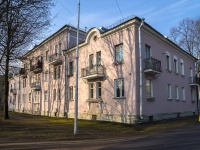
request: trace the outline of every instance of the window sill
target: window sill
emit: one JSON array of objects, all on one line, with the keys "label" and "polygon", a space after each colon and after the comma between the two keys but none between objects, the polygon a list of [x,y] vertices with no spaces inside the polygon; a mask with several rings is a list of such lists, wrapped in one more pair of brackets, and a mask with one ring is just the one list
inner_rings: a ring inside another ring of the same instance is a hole
[{"label": "window sill", "polygon": [[176,101],[180,101],[180,99],[175,99]]},{"label": "window sill", "polygon": [[173,99],[171,98],[166,99],[169,101],[173,101]]},{"label": "window sill", "polygon": [[180,75],[184,78],[185,78],[185,75]]},{"label": "window sill", "polygon": [[112,99],[126,99],[126,97],[115,97]]},{"label": "window sill", "polygon": [[182,100],[182,102],[186,102],[186,100]]},{"label": "window sill", "polygon": [[174,72],[175,75],[179,75],[179,73]]}]

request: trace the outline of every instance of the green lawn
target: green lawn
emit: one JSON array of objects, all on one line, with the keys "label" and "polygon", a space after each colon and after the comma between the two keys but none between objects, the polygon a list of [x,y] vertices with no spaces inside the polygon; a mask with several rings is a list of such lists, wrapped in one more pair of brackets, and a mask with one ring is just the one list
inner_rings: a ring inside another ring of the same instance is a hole
[{"label": "green lawn", "polygon": [[122,137],[135,135],[142,134],[146,134],[154,132],[163,132],[169,130],[173,128],[179,128],[185,126],[188,124],[198,123],[198,116],[188,118],[184,118],[176,120],[175,119],[143,124],[137,125],[128,125],[116,123],[108,122],[93,121],[79,120],[78,123],[78,133],[75,137],[73,133],[74,123],[73,119],[60,118],[56,118],[40,116],[35,116],[26,114],[22,114],[13,112],[8,112],[11,119],[7,120],[2,119],[3,117],[3,113],[4,112],[0,111],[0,142],[10,142],[33,141],[39,141],[66,140],[70,140],[83,139],[81,140],[90,139],[96,139],[108,137]]}]

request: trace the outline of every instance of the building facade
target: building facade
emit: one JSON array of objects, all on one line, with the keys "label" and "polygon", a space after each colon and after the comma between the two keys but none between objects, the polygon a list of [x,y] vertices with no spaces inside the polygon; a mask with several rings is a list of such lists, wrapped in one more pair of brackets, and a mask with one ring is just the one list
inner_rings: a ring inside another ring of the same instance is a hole
[{"label": "building facade", "polygon": [[[197,59],[187,53],[138,17],[125,19],[122,23],[106,28],[92,28],[87,33],[84,40],[79,45],[79,63],[78,74],[79,78],[78,83],[79,88],[78,93],[78,117],[82,119],[94,119],[108,121],[127,123],[134,123],[140,121],[156,120],[193,115],[198,111],[197,106],[198,98],[197,94],[198,88],[198,81],[195,75],[195,63]],[[23,88],[20,89],[23,103],[20,101],[23,107],[15,110],[42,115],[54,116],[61,117],[65,116],[70,118],[74,118],[75,80],[75,69],[76,47],[68,46],[67,38],[59,47],[59,39],[62,35],[52,37],[48,42],[44,42],[22,57],[24,58],[25,71],[29,77],[24,78],[21,73],[19,80]],[[57,49],[63,50],[63,55],[60,56],[61,61],[57,61],[55,54]],[[38,61],[43,63],[40,70],[36,69],[38,65],[33,69],[31,67],[34,61],[36,64]],[[54,47],[55,53],[51,52],[51,41],[57,41],[58,48]],[[62,37],[67,37],[65,32]],[[30,88],[26,87],[30,84]],[[85,37],[83,32],[82,37]]]}]

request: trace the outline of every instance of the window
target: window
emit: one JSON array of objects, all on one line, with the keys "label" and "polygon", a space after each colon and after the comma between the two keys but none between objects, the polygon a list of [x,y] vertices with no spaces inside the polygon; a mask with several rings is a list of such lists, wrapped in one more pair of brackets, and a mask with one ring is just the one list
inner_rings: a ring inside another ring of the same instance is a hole
[{"label": "window", "polygon": [[146,80],[146,94],[147,98],[149,98],[153,97],[152,85],[152,81],[150,80]]},{"label": "window", "polygon": [[49,61],[49,51],[46,51],[46,61]]},{"label": "window", "polygon": [[178,65],[177,58],[178,57],[174,56],[174,71],[177,75],[178,71]]},{"label": "window", "polygon": [[170,70],[171,72],[171,62],[170,53],[168,52],[166,52],[166,70]]},{"label": "window", "polygon": [[123,50],[123,44],[121,44],[116,46],[115,47],[115,63],[122,62],[124,61]]},{"label": "window", "polygon": [[182,87],[182,100],[185,101],[185,89],[186,88]]},{"label": "window", "polygon": [[69,100],[73,100],[73,86],[71,86],[69,87],[68,98]]},{"label": "window", "polygon": [[26,86],[26,79],[23,79],[23,88],[27,87]]},{"label": "window", "polygon": [[55,45],[55,53],[57,56],[58,50],[58,45]]},{"label": "window", "polygon": [[69,62],[69,65],[68,68],[69,66],[68,75],[73,75],[73,62]]},{"label": "window", "polygon": [[58,66],[58,72],[57,79],[60,79],[60,76],[61,68],[62,67]]},{"label": "window", "polygon": [[54,80],[56,80],[57,70],[56,66],[54,69]]},{"label": "window", "polygon": [[97,100],[99,98],[101,98],[101,82],[97,82],[96,85],[96,96]]},{"label": "window", "polygon": [[29,79],[29,85],[31,85],[33,81],[32,80],[32,76],[30,76]]},{"label": "window", "polygon": [[57,100],[60,101],[61,99],[61,90],[59,88],[57,91],[58,96]]},{"label": "window", "polygon": [[196,90],[197,89],[193,88],[191,90],[191,97],[192,101],[196,101],[197,99],[197,95]]},{"label": "window", "polygon": [[31,102],[31,93],[29,93],[29,102]]},{"label": "window", "polygon": [[146,58],[150,58],[151,56],[150,46],[146,45],[145,46]]},{"label": "window", "polygon": [[101,65],[101,51],[99,52],[97,52],[96,56],[97,58],[96,63],[97,65]]},{"label": "window", "polygon": [[179,100],[179,90],[178,86],[175,86],[175,99],[178,100]]},{"label": "window", "polygon": [[26,94],[23,94],[23,101],[25,104],[26,100]]},{"label": "window", "polygon": [[44,82],[48,82],[48,72],[47,70],[44,74]]},{"label": "window", "polygon": [[193,77],[194,79],[193,75],[193,71],[191,67],[190,69],[190,83],[193,83],[194,81],[194,80]]},{"label": "window", "polygon": [[61,54],[61,43],[59,43],[59,54]]},{"label": "window", "polygon": [[115,79],[114,82],[114,91],[115,89],[114,94],[116,98],[120,98],[124,97],[124,79]]},{"label": "window", "polygon": [[94,98],[94,87],[92,82],[90,85],[89,83],[89,98]]},{"label": "window", "polygon": [[172,99],[171,88],[171,84],[168,84],[167,88],[168,92],[168,99]]},{"label": "window", "polygon": [[44,101],[47,101],[48,99],[48,92],[46,91],[44,91]]},{"label": "window", "polygon": [[181,58],[180,61],[180,69],[181,75],[185,76],[184,75],[184,62]]},{"label": "window", "polygon": [[39,102],[40,98],[40,91],[35,91],[35,102]]},{"label": "window", "polygon": [[94,55],[92,54],[90,55],[89,56],[89,69],[93,69],[94,63]]},{"label": "window", "polygon": [[55,102],[56,98],[56,89],[54,89],[53,92],[53,99]]}]

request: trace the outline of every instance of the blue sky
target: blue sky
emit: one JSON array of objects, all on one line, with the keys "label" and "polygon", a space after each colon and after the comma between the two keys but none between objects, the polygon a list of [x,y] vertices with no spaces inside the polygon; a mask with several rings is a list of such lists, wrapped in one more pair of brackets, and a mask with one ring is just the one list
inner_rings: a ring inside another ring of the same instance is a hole
[{"label": "blue sky", "polygon": [[[169,29],[174,26],[178,24],[178,22],[184,18],[188,17],[193,18],[199,16],[200,18],[200,0],[116,0],[99,0],[80,0],[81,4],[80,27],[84,29],[86,25],[87,29],[89,29],[92,27],[98,27],[102,26],[106,27],[114,23],[123,18],[133,15],[135,15],[141,18],[145,18],[145,21],[158,31],[164,35],[169,35]],[[78,0],[53,0],[55,3],[55,5],[51,12],[53,20],[47,36],[51,35],[59,29],[66,24],[71,24],[77,27],[77,13],[78,5],[77,7]],[[120,8],[119,11],[118,4]]]}]

